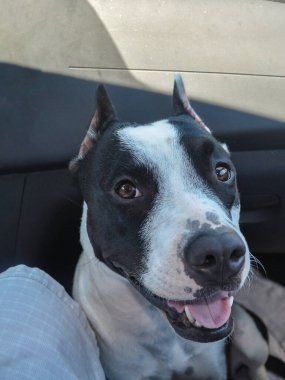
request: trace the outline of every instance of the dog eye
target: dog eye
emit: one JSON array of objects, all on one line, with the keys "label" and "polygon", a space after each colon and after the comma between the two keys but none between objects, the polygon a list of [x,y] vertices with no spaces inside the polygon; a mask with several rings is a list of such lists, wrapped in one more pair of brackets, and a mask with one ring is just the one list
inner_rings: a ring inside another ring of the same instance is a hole
[{"label": "dog eye", "polygon": [[226,165],[218,164],[216,167],[215,172],[216,170],[216,175],[219,181],[226,182],[231,178],[231,171]]},{"label": "dog eye", "polygon": [[119,183],[115,189],[116,193],[122,198],[127,199],[131,199],[136,198],[142,195],[141,193],[134,184],[130,181],[126,180]]}]

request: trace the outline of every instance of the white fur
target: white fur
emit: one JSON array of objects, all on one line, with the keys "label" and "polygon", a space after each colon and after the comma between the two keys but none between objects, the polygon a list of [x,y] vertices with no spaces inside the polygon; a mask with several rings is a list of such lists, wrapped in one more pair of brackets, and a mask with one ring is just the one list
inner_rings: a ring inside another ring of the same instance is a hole
[{"label": "white fur", "polygon": [[183,339],[175,333],[161,311],[152,305],[122,277],[111,270],[96,258],[88,236],[86,225],[87,207],[85,203],[81,226],[81,243],[83,247],[83,252],[76,269],[73,292],[74,298],[80,303],[96,333],[100,350],[100,357],[106,376],[113,380],[146,380],[155,375],[160,379],[169,380],[173,371],[182,372],[192,366],[198,379],[212,378],[225,380],[222,374],[226,373],[226,367],[223,341],[207,344],[197,343]]},{"label": "white fur", "polygon": [[[204,181],[198,176],[194,167],[179,141],[177,129],[165,120],[145,126],[127,127],[118,132],[119,137],[124,146],[132,152],[133,160],[152,169],[157,177],[159,186],[159,194],[144,226],[141,231],[144,241],[148,242],[146,264],[146,272],[142,274],[141,281],[152,292],[164,298],[179,300],[193,299],[193,293],[200,288],[194,279],[185,274],[182,258],[176,253],[183,242],[183,237],[186,233],[190,240],[192,230],[187,229],[187,220],[196,221],[201,225],[205,223],[214,229],[222,225],[234,230],[243,238],[237,222],[237,210],[232,210],[235,219],[234,223],[227,215],[226,211],[218,197],[214,194]],[[208,220],[206,216],[207,211],[216,215],[221,224],[217,225]],[[247,248],[246,257],[246,264],[243,270],[243,280],[247,277],[249,266],[249,253]],[[187,292],[188,288],[192,288],[192,293]]]},{"label": "white fur", "polygon": [[224,150],[230,155],[230,152],[228,147],[227,144],[223,143],[221,144]]}]

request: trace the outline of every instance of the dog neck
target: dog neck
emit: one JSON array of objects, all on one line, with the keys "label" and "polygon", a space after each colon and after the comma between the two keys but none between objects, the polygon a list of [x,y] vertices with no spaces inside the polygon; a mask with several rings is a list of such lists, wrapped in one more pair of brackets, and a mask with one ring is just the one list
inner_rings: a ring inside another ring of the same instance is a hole
[{"label": "dog neck", "polygon": [[[190,357],[196,356],[196,367],[203,373],[208,376],[213,373],[219,374],[218,378],[224,378],[219,375],[225,372],[225,362],[222,342],[212,343],[210,347],[199,343],[185,340],[176,334],[169,325],[166,318],[161,312],[141,295],[125,278],[114,272],[96,257],[87,232],[87,205],[84,203],[81,227],[81,242],[83,251],[76,269],[74,280],[73,295],[83,308],[96,334],[100,350],[100,357],[106,376],[117,380],[149,378],[159,373],[159,379],[169,379],[174,371],[183,373],[189,366]],[[200,359],[204,357],[206,351],[210,358],[206,367]],[[132,369],[128,366],[132,362]]]}]

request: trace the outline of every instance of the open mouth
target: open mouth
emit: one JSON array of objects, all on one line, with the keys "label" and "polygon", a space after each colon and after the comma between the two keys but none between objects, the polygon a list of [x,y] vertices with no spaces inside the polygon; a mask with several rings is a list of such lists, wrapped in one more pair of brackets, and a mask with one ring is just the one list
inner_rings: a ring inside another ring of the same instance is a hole
[{"label": "open mouth", "polygon": [[231,309],[233,302],[233,295],[227,292],[219,291],[212,296],[200,298],[194,301],[168,301],[165,313],[170,323],[178,334],[185,338],[200,342],[211,342],[225,338],[232,332],[233,326],[233,321],[231,317]]},{"label": "open mouth", "polygon": [[191,301],[187,300],[183,301],[167,300],[152,293],[141,284],[133,277],[128,277],[129,280],[142,295],[162,311],[177,334],[186,339],[201,342],[213,342],[227,337],[233,331],[233,320],[231,316],[231,309],[234,297],[234,292],[214,289],[206,296],[201,297]]}]

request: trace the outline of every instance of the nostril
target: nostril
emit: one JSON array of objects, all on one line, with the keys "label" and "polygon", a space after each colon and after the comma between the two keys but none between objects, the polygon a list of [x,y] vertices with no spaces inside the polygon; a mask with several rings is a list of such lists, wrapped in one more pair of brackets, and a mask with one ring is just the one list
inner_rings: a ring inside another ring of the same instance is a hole
[{"label": "nostril", "polygon": [[233,251],[230,256],[230,261],[236,262],[240,260],[244,255],[244,251],[240,249],[237,249]]},{"label": "nostril", "polygon": [[241,249],[236,249],[231,253],[230,257],[230,261],[235,262],[241,261],[240,260],[244,255],[244,251]]},{"label": "nostril", "polygon": [[206,256],[202,265],[205,268],[210,268],[215,266],[216,264],[216,259],[214,255],[209,254],[209,255]]}]

